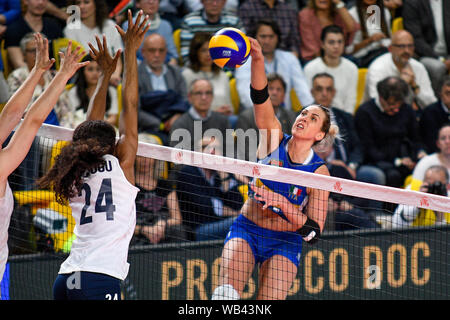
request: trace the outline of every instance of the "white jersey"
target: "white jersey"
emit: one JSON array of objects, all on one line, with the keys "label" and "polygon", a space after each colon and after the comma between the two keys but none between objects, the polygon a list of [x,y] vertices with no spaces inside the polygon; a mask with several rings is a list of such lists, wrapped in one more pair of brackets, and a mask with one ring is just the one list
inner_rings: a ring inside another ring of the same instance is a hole
[{"label": "white jersey", "polygon": [[8,247],[7,243],[8,237],[8,232],[10,221],[14,206],[14,201],[12,192],[7,181],[6,188],[4,197],[0,198],[0,282],[1,282],[5,268],[6,263],[8,258]]},{"label": "white jersey", "polygon": [[83,187],[80,195],[69,200],[75,222],[74,233],[76,237],[72,244],[70,255],[62,264],[59,273],[65,274],[77,271],[84,271],[102,273],[124,280],[128,273],[129,265],[127,261],[129,243],[133,235],[136,223],[136,212],[135,199],[139,189],[131,184],[126,178],[120,166],[117,158],[111,155],[104,155],[106,164],[98,167],[85,174]]}]

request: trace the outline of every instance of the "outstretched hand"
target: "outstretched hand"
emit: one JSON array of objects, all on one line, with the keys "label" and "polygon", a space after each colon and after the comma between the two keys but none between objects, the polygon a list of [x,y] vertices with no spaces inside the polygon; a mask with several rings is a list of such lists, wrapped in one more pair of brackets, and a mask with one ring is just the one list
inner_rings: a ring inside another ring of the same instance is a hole
[{"label": "outstretched hand", "polygon": [[72,41],[69,41],[68,46],[64,53],[63,52],[59,52],[61,63],[59,73],[66,75],[69,79],[75,74],[77,70],[89,64],[89,61],[79,62],[86,52],[83,49],[80,53],[81,47],[79,46],[72,51]]},{"label": "outstretched hand", "polygon": [[262,54],[262,49],[258,41],[255,39],[251,37],[248,37],[249,41],[251,45],[250,54],[252,58],[252,62],[254,60],[260,59],[264,59],[263,52]]},{"label": "outstretched hand", "polygon": [[149,22],[149,17],[147,14],[141,23],[141,19],[144,11],[140,10],[136,18],[136,22],[133,22],[131,11],[132,10],[128,10],[128,28],[126,33],[120,26],[116,25],[116,28],[120,35],[125,46],[126,50],[132,50],[134,53],[138,50],[144,38],[144,36],[148,30],[150,26]]},{"label": "outstretched hand", "polygon": [[103,44],[97,35],[95,36],[96,40],[98,49],[97,49],[89,42],[88,44],[90,48],[90,55],[94,61],[96,61],[100,67],[103,73],[110,76],[115,72],[118,61],[121,53],[121,49],[117,50],[114,56],[115,57],[111,57],[107,44],[106,36],[103,34]]},{"label": "outstretched hand", "polygon": [[34,39],[36,43],[36,53],[35,64],[34,68],[37,70],[45,71],[49,70],[55,61],[55,59],[53,58],[49,59],[48,40],[48,39],[41,37],[43,36],[39,33],[35,33],[34,35]]}]

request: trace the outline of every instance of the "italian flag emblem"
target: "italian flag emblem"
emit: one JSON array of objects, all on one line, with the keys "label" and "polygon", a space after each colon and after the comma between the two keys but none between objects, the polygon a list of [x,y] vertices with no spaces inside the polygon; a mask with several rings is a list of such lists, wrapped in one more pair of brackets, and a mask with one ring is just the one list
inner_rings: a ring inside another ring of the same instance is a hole
[{"label": "italian flag emblem", "polygon": [[302,191],[299,187],[292,185],[291,184],[289,193],[297,197],[302,193]]}]

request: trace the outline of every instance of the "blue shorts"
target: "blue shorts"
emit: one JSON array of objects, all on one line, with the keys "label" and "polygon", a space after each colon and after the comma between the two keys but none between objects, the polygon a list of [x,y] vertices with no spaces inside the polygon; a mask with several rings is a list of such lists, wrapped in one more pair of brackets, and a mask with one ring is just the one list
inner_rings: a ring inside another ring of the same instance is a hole
[{"label": "blue shorts", "polygon": [[121,280],[105,274],[80,271],[82,272],[74,272],[70,274],[59,274],[54,282],[53,293],[54,300],[121,300],[121,293],[120,286]]},{"label": "blue shorts", "polygon": [[268,259],[276,255],[280,255],[289,259],[297,267],[299,266],[300,262],[303,238],[298,234],[294,232],[285,232],[275,231],[260,227],[253,222],[242,215],[237,217],[225,239],[225,243],[231,239],[236,238],[240,238],[246,241],[249,245],[253,253],[256,264],[261,264]]}]

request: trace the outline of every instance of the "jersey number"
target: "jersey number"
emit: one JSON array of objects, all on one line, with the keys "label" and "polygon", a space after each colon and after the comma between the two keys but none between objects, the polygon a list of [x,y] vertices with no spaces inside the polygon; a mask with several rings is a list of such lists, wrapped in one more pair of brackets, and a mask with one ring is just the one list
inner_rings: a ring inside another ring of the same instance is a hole
[{"label": "jersey number", "polygon": [[[106,212],[106,220],[114,220],[115,205],[113,203],[111,180],[110,178],[104,178],[102,182],[95,204],[95,213]],[[91,190],[89,185],[85,183],[82,186],[79,196],[81,196],[84,189],[85,195],[85,204],[82,210],[80,220],[80,225],[86,224],[92,222],[92,216],[86,216],[86,213],[90,205],[91,199]]]}]

